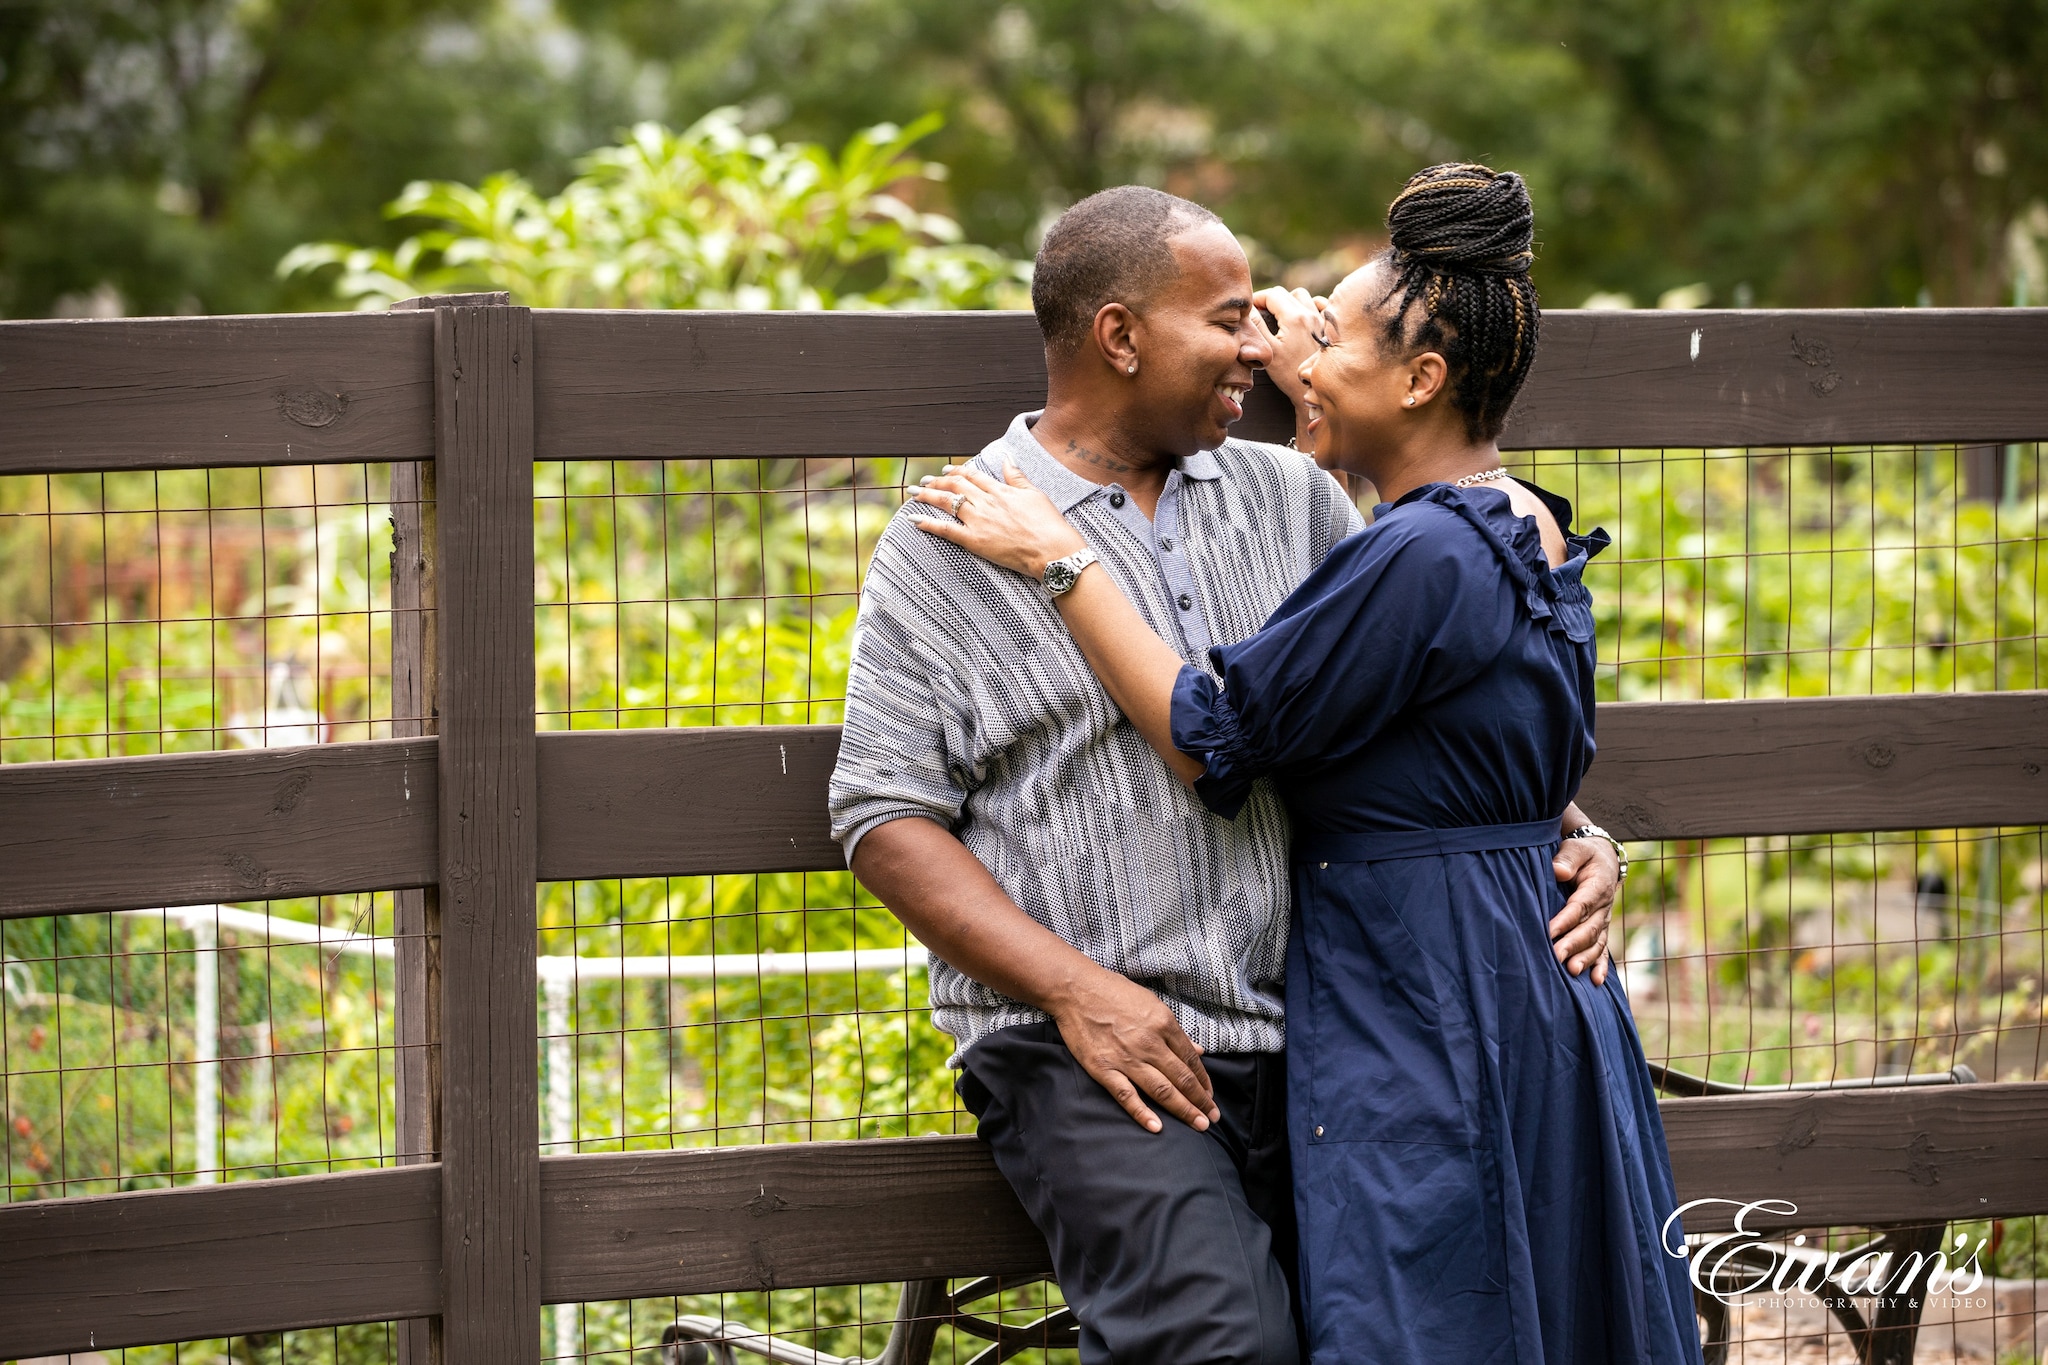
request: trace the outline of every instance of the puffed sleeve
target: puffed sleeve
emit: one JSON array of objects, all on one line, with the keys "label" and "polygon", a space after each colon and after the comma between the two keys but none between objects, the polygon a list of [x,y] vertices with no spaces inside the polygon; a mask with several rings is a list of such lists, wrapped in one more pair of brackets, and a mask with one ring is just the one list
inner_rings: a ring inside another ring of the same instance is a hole
[{"label": "puffed sleeve", "polygon": [[1402,708],[1466,683],[1498,656],[1512,629],[1515,606],[1497,557],[1456,514],[1430,502],[1404,506],[1335,546],[1327,560],[1296,589],[1261,630],[1241,642],[1210,651],[1222,685],[1198,669],[1184,667],[1174,687],[1170,714],[1174,745],[1208,765],[1194,788],[1206,806],[1226,819],[1236,816],[1256,778],[1300,764],[1339,761],[1365,747]]}]

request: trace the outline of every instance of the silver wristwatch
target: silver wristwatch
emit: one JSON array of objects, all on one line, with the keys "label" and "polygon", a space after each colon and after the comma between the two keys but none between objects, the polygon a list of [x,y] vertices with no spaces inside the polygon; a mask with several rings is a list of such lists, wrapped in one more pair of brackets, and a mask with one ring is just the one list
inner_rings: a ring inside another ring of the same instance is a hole
[{"label": "silver wristwatch", "polygon": [[1075,586],[1086,567],[1097,562],[1097,555],[1090,549],[1084,548],[1067,556],[1050,561],[1043,572],[1042,583],[1049,595],[1055,597],[1065,594]]},{"label": "silver wristwatch", "polygon": [[1589,823],[1577,827],[1565,833],[1562,837],[1566,840],[1585,838],[1597,838],[1607,841],[1613,847],[1619,864],[1617,885],[1626,881],[1629,870],[1629,859],[1627,851],[1621,842],[1602,827]]}]

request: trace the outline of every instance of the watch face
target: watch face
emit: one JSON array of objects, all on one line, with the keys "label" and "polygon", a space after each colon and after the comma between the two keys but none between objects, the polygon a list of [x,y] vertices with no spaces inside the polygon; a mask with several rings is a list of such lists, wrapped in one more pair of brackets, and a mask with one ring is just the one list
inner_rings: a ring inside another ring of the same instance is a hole
[{"label": "watch face", "polygon": [[1078,574],[1072,565],[1062,560],[1057,560],[1048,564],[1044,577],[1044,586],[1055,595],[1061,594],[1071,589],[1077,580]]}]

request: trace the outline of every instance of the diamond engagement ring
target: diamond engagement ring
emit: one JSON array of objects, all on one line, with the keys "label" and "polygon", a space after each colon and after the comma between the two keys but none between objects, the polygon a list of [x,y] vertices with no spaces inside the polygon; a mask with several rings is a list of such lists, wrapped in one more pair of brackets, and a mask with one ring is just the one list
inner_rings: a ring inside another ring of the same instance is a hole
[{"label": "diamond engagement ring", "polygon": [[957,517],[967,497],[965,493],[957,492],[951,495],[951,512]]}]

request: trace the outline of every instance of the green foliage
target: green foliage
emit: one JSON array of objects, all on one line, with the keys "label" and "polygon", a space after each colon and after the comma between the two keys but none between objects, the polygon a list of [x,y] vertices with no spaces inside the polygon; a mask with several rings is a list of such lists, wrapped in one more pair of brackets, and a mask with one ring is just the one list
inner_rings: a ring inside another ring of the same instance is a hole
[{"label": "green foliage", "polygon": [[[1880,447],[1856,452],[1662,451],[1653,457],[1589,452],[1542,453],[1528,457],[1529,476],[1574,498],[1579,524],[1608,528],[1616,544],[1588,568],[1600,623],[1602,700],[1800,696],[1945,690],[1978,691],[2041,687],[2048,676],[2048,642],[2042,635],[2048,568],[2038,533],[2048,506],[2038,490],[2009,501],[1964,499],[1955,455],[1922,447]],[[2020,445],[2009,456],[2039,479],[2037,446]]]},{"label": "green foliage", "polygon": [[[412,227],[380,221],[376,208],[415,180],[468,184],[507,167],[531,188],[530,221],[571,176],[571,159],[644,119],[689,126],[711,108],[742,107],[746,130],[842,147],[863,128],[943,113],[930,153],[954,171],[916,205],[962,223],[966,240],[1023,255],[1048,214],[1097,187],[1136,179],[1208,202],[1260,248],[1260,270],[1322,283],[1379,239],[1384,204],[1408,172],[1429,161],[1472,156],[1523,170],[1534,189],[1542,247],[1536,279],[1553,306],[1613,291],[1644,301],[1700,281],[1715,304],[1968,304],[2043,301],[2039,257],[2048,233],[2048,0],[1736,0],[1710,6],[1658,0],[993,0],[468,0],[323,0],[318,5],[198,0],[20,0],[0,8],[0,314],[29,317],[101,303],[134,311],[261,311],[323,304],[326,281],[267,270],[293,243],[341,240],[395,252]],[[973,297],[997,265],[950,257],[904,284],[905,296]]]},{"label": "green foliage", "polygon": [[533,6],[486,0],[15,0],[0,7],[0,315],[33,317],[100,304],[134,313],[275,311],[320,304],[319,292],[270,273],[276,258],[299,241],[378,234],[377,206],[413,178],[475,177],[509,164],[550,187],[565,178],[568,159],[635,118],[656,114],[631,58],[609,42],[583,42]]},{"label": "green foliage", "polygon": [[1911,304],[1924,286],[1937,304],[2009,302],[2012,268],[2000,236],[2048,192],[2042,74],[2048,67],[2048,0],[1977,0],[1938,6],[1906,0],[1743,0],[1704,7],[1675,0],[1307,0],[1283,6],[1248,0],[570,0],[578,22],[664,64],[683,103],[741,103],[813,136],[833,137],[862,122],[938,108],[950,119],[935,152],[955,168],[955,207],[974,239],[1024,247],[1048,210],[1106,184],[1138,179],[1201,199],[1266,248],[1269,270],[1294,260],[1311,280],[1380,238],[1384,205],[1409,172],[1432,161],[1472,157],[1523,170],[1533,185],[1542,247],[1536,277],[1549,303],[1572,307],[1598,289],[1653,299],[1673,287],[1705,280],[1718,304]]},{"label": "green foliage", "polygon": [[886,123],[856,132],[837,156],[817,144],[787,143],[743,130],[739,110],[720,108],[679,134],[654,123],[639,124],[622,145],[598,149],[579,162],[580,175],[559,194],[545,199],[517,174],[494,175],[475,188],[451,182],[415,182],[385,210],[394,219],[435,219],[442,225],[408,238],[393,251],[324,243],[296,248],[279,265],[285,277],[340,265],[336,294],[366,309],[418,294],[504,289],[531,306],[669,308],[980,308],[1024,303],[1030,266],[961,242],[959,226],[945,215],[918,211],[895,191],[906,182],[943,180],[945,167],[912,159],[910,149],[940,125],[934,116],[902,128]]}]

